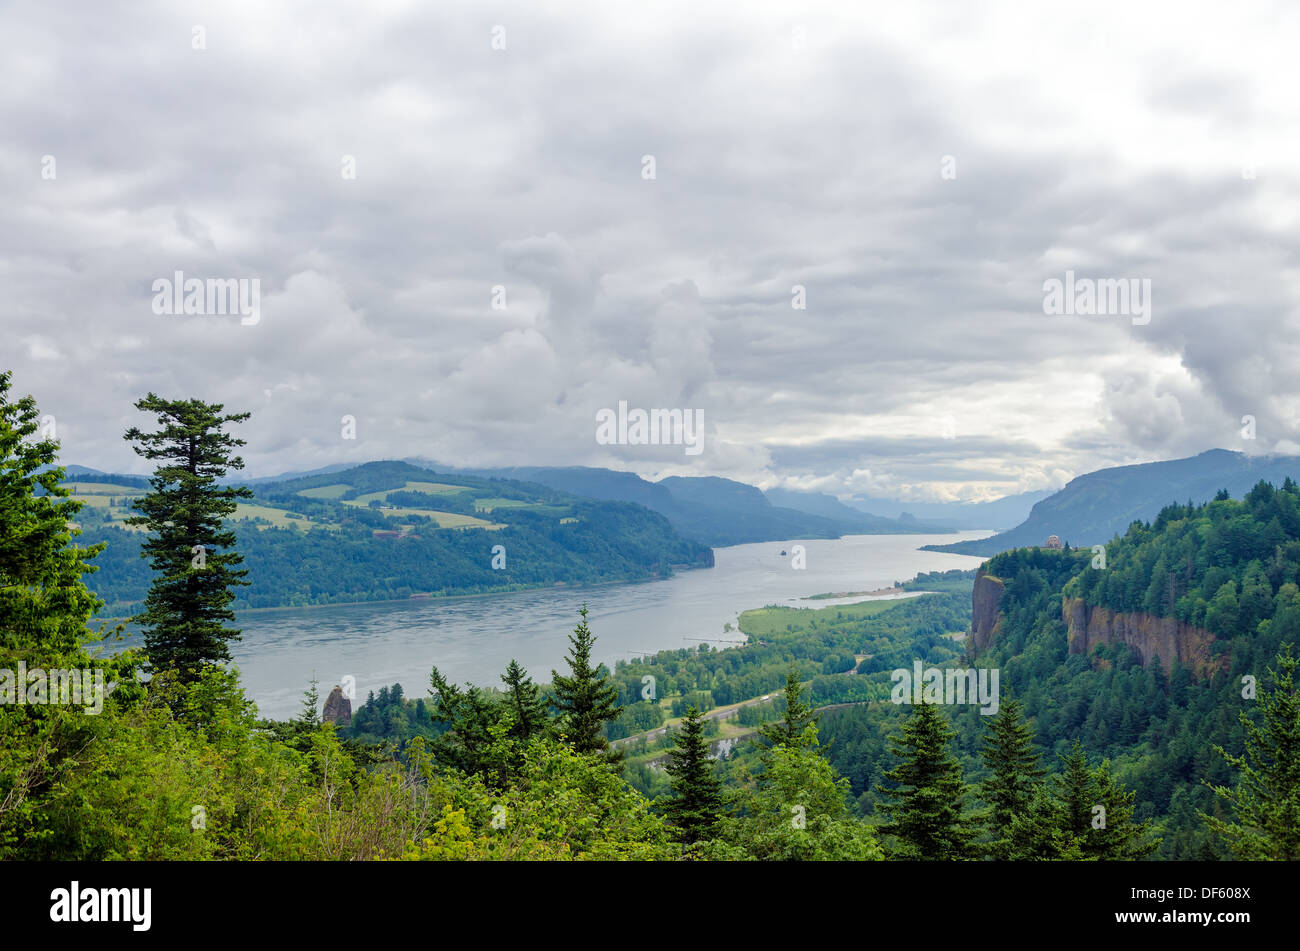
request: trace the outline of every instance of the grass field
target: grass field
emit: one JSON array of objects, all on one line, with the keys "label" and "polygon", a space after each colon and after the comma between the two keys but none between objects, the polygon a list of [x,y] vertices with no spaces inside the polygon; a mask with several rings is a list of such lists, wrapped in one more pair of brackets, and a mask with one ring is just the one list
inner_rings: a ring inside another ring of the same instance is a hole
[{"label": "grass field", "polygon": [[373,500],[385,501],[391,492],[416,492],[435,496],[439,495],[471,491],[466,487],[447,484],[424,482],[406,482],[403,487],[363,494],[354,499],[345,500],[345,504],[366,506]]},{"label": "grass field", "polygon": [[872,616],[900,605],[901,599],[884,599],[857,604],[827,607],[819,609],[776,606],[745,611],[739,616],[740,628],[746,634],[758,637],[778,633],[785,633],[788,625],[800,627],[816,620],[832,623],[839,617],[849,620]]},{"label": "grass field", "polygon": [[501,498],[483,498],[475,500],[474,506],[477,511],[489,513],[498,508],[515,508],[526,507],[530,508],[537,507],[537,503]]},{"label": "grass field", "polygon": [[333,484],[315,488],[302,490],[295,494],[309,498],[333,500],[339,498],[346,492],[351,490],[352,486],[345,484]]},{"label": "grass field", "polygon": [[272,527],[285,528],[294,528],[306,531],[315,527],[324,527],[331,528],[335,527],[303,517],[292,517],[284,510],[263,505],[239,502],[235,514],[230,518],[237,521],[260,518],[270,522]]},{"label": "grass field", "polygon": [[[440,528],[469,528],[474,527],[495,530],[507,527],[472,516],[429,509],[402,507],[394,507],[382,510],[382,514],[392,517],[409,517],[413,515],[424,516],[434,520]],[[360,498],[355,500],[347,500],[343,503],[355,507],[364,507]]]}]

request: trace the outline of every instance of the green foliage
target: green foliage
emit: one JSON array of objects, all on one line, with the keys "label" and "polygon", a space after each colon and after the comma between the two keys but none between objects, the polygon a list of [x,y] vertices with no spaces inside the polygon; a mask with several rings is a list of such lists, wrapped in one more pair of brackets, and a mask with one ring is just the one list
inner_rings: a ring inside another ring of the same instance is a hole
[{"label": "green foliage", "polygon": [[[102,677],[111,692],[98,698],[106,711],[140,696],[134,681],[139,652],[127,651],[110,660],[92,659],[86,647],[107,636],[103,630],[91,632],[86,625],[102,604],[83,583],[82,576],[94,570],[89,562],[98,551],[75,546],[71,520],[82,507],[58,486],[64,472],[54,466],[57,444],[48,439],[36,439],[41,415],[32,397],[9,398],[11,374],[0,372],[0,671],[16,680],[21,664],[30,669],[88,671]],[[0,705],[0,859],[10,855],[39,855],[58,833],[48,820],[81,768],[85,751],[95,749],[102,734],[103,714],[89,713],[86,704],[15,703],[16,694]],[[17,684],[10,680],[8,690],[15,693]]]},{"label": "green foliage", "polygon": [[1037,787],[1023,811],[1012,816],[1006,836],[1009,844],[1004,857],[1020,860],[1132,860],[1145,857],[1157,848],[1158,843],[1150,838],[1148,824],[1133,820],[1133,793],[1125,789],[1111,776],[1109,763],[1104,761],[1097,768],[1090,768],[1086,754],[1077,741],[1062,758],[1062,771]]},{"label": "green foliage", "polygon": [[688,710],[681,728],[675,735],[676,746],[664,767],[672,781],[673,794],[665,806],[670,823],[674,827],[676,840],[688,846],[713,837],[723,811],[721,784],[715,776],[708,757],[709,744],[705,737],[700,711],[693,707]]},{"label": "green foliage", "polygon": [[846,805],[847,781],[838,776],[817,747],[816,727],[810,725],[798,743],[777,745],[763,754],[763,771],[746,785],[738,796],[738,816],[722,820],[720,837],[699,847],[698,856],[713,859],[745,859],[769,861],[855,861],[882,860],[885,856],[869,827],[851,815]]},{"label": "green foliage", "polygon": [[[587,609],[585,603],[579,612],[581,619],[570,638],[570,652],[565,656],[571,672],[566,676],[552,670],[552,680],[556,706],[560,714],[560,729],[563,736],[579,753],[608,752],[609,744],[602,731],[606,723],[619,716],[618,691],[591,661],[591,653],[595,639],[587,623]],[[618,752],[610,752],[606,754],[612,763],[622,758]]]},{"label": "green foliage", "polygon": [[1001,701],[999,712],[990,719],[989,728],[983,739],[981,755],[989,774],[979,785],[980,797],[990,805],[983,819],[991,841],[988,849],[994,858],[1009,859],[1011,843],[1008,835],[1013,819],[1027,811],[1036,786],[1046,773],[1040,765],[1040,755],[1033,743],[1032,732],[1024,720],[1021,704],[1013,698]]},{"label": "green foliage", "polygon": [[[238,593],[237,607],[275,607],[399,599],[420,593],[436,596],[519,590],[554,585],[640,581],[672,575],[673,566],[711,566],[712,551],[677,534],[662,516],[633,504],[577,498],[526,483],[449,476],[401,463],[372,463],[338,473],[257,487],[255,503],[312,521],[307,529],[291,520],[275,528],[244,520],[231,523],[250,583]],[[151,580],[139,558],[141,536],[112,523],[86,524],[86,537],[107,545],[93,587],[113,611],[133,610],[144,598]],[[388,499],[411,503],[414,509],[473,514],[475,497],[528,499],[527,506],[497,508],[489,518],[504,529],[440,528],[417,513],[396,516],[345,503],[359,495],[399,488],[409,482],[466,483],[463,493],[388,492]],[[297,492],[346,481],[352,485],[340,499],[305,497]],[[492,548],[500,543],[508,553],[504,568],[492,568]],[[402,537],[377,537],[374,532],[395,532],[414,523],[415,531]]]},{"label": "green foliage", "polygon": [[141,556],[149,558],[154,577],[137,622],[141,624],[151,670],[175,669],[186,682],[196,680],[203,665],[231,660],[227,642],[239,638],[239,630],[223,626],[234,619],[232,586],[246,584],[233,532],[223,528],[223,520],[235,512],[238,499],[253,497],[249,489],[218,484],[230,469],[241,469],[244,462],[230,451],[245,443],[223,432],[225,424],[245,421],[250,414],[222,414],[223,407],[194,400],[164,400],[151,393],[135,404],[138,409],[158,416],[159,431],[147,433],[133,426],[125,435],[137,453],[147,459],[161,462],[150,481],[151,491],[133,503],[141,514],[126,520],[128,524],[144,526],[150,534],[141,545]]},{"label": "green foliage", "polygon": [[1258,701],[1262,723],[1257,723],[1243,712],[1239,716],[1246,735],[1244,755],[1230,755],[1220,745],[1215,748],[1237,773],[1237,786],[1211,785],[1216,796],[1231,809],[1233,819],[1227,820],[1214,816],[1203,816],[1214,831],[1226,839],[1235,857],[1245,860],[1300,860],[1300,697],[1294,680],[1298,663],[1287,642],[1277,657],[1277,669],[1268,672],[1274,684]]},{"label": "green foliage", "polygon": [[962,778],[961,765],[947,748],[954,734],[936,704],[921,703],[913,706],[912,712],[892,741],[892,751],[900,761],[895,768],[884,774],[892,786],[881,786],[878,791],[885,799],[881,806],[889,821],[880,826],[880,833],[896,839],[895,855],[908,859],[950,860],[972,858],[973,822],[964,810],[967,788]]},{"label": "green foliage", "polygon": [[802,698],[803,688],[796,673],[792,670],[787,676],[783,697],[784,709],[781,719],[774,723],[760,727],[758,734],[761,739],[772,746],[798,747],[804,744],[809,736],[808,729],[812,728],[812,736],[816,736],[816,727],[819,717]]}]

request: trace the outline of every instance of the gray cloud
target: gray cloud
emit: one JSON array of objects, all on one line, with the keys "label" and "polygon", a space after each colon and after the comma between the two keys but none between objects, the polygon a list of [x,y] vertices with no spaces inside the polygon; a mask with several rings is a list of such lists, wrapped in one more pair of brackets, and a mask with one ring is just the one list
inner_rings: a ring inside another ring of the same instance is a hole
[{"label": "gray cloud", "polygon": [[[365,5],[228,3],[181,13],[169,4],[103,4],[71,13],[24,1],[0,9],[0,49],[11,75],[0,91],[0,263],[5,365],[58,421],[66,462],[139,470],[119,434],[138,420],[131,404],[147,391],[198,397],[253,411],[245,456],[254,475],[344,461],[419,455],[456,464],[604,464],[655,475],[710,474],[845,493],[888,490],[920,497],[979,497],[1050,486],[1098,466],[1188,454],[1216,445],[1264,452],[1300,442],[1296,130],[1289,93],[1297,70],[1286,36],[1297,15],[1280,6],[1265,20],[1220,24],[1221,43],[1197,41],[1203,20],[1173,5],[1051,16],[1029,3],[996,17],[926,4],[870,15],[832,4],[597,9],[392,3]],[[1070,269],[1083,276],[1151,279],[1153,320],[1043,315],[1043,282]],[[151,283],[178,270],[197,277],[260,279],[262,321],[154,315]],[[617,405],[703,409],[706,451],[596,444],[595,412]],[[1131,28],[1095,40],[1088,22],[1121,14]],[[340,439],[341,416],[358,418],[358,440]],[[1257,441],[1240,440],[1242,415],[1257,417]],[[807,309],[791,308],[793,285],[806,288]],[[490,48],[496,24],[505,26],[506,50]],[[194,25],[205,27],[206,49],[192,48]],[[494,286],[505,287],[506,309],[492,308]],[[644,155],[655,157],[655,179],[642,178]],[[956,179],[941,177],[944,156],[955,159]],[[58,176],[41,178],[49,154]]]}]

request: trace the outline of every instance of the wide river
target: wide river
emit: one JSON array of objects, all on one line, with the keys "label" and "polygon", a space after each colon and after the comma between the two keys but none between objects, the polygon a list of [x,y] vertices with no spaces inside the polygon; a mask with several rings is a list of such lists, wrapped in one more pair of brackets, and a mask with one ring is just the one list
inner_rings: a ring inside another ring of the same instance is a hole
[{"label": "wide river", "polygon": [[[802,600],[818,593],[875,591],[924,571],[974,568],[981,558],[917,550],[921,545],[987,537],[989,530],[942,535],[863,535],[839,539],[759,543],[715,549],[715,568],[680,571],[668,580],[634,584],[545,589],[494,595],[244,612],[238,619],[244,635],[232,648],[246,691],[263,716],[282,720],[296,715],[313,674],[318,678],[322,698],[347,675],[355,679],[355,707],[379,687],[401,682],[407,697],[427,696],[430,666],[435,665],[453,681],[495,686],[511,657],[517,659],[539,681],[549,681],[553,667],[561,670],[578,609],[585,601],[596,642],[595,659],[609,663],[645,652],[699,645],[695,639],[741,639],[738,633],[723,633],[728,621],[734,627],[741,611],[773,604],[824,607],[838,602]],[[796,543],[806,546],[806,569],[793,570],[791,557],[779,555]]]}]

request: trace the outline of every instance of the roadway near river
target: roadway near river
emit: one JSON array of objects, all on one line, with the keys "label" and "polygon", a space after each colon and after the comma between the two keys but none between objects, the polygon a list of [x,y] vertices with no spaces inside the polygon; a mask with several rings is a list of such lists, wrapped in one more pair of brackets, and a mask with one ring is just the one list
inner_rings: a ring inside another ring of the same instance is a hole
[{"label": "roadway near river", "polygon": [[[642,740],[654,742],[665,736],[670,729],[677,730],[682,718],[674,718],[662,727],[609,742],[612,749],[628,747]],[[742,707],[773,702],[775,695],[766,695],[738,703],[716,708],[701,716],[705,720],[715,720],[729,717]],[[760,728],[756,726],[743,729],[728,735],[708,738],[710,751],[714,752],[719,745],[725,742],[735,743],[751,738]],[[875,700],[863,700],[834,703],[814,708],[814,713],[821,713],[849,707],[879,702]],[[647,765],[658,766],[668,757],[669,749],[664,749],[656,756],[646,761]],[[806,689],[810,686],[811,681],[803,683]]]},{"label": "roadway near river", "polygon": [[[698,646],[700,639],[739,640],[744,636],[735,631],[740,612],[774,603],[819,608],[864,598],[803,601],[814,594],[878,590],[923,571],[975,568],[981,558],[918,550],[921,545],[987,537],[989,530],[939,535],[866,535],[833,540],[792,540],[715,549],[715,568],[682,571],[664,581],[583,588],[554,588],[497,595],[248,612],[238,618],[244,637],[232,647],[246,690],[264,716],[287,719],[299,713],[302,694],[315,674],[323,697],[347,676],[356,682],[355,708],[371,691],[400,682],[407,697],[427,696],[430,669],[434,664],[453,681],[495,686],[511,657],[518,659],[538,682],[549,682],[552,669],[565,669],[564,658],[580,605],[588,603],[590,627],[597,637],[595,659],[607,663],[665,649]],[[806,569],[794,570],[788,553],[796,543],[806,548]]]}]

